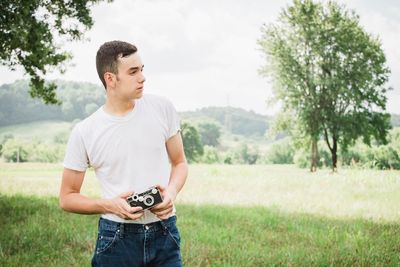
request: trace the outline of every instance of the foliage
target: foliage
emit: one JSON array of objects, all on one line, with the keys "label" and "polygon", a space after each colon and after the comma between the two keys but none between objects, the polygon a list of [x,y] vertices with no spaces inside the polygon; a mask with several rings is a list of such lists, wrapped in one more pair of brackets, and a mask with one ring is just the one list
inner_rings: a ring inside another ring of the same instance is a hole
[{"label": "foliage", "polygon": [[22,139],[11,138],[6,140],[3,144],[2,157],[8,162],[38,162],[57,163],[62,161],[64,156],[65,144],[50,144],[30,141]]},{"label": "foliage", "polygon": [[221,133],[220,127],[216,123],[208,122],[203,122],[198,125],[199,132],[201,137],[202,144],[204,145],[213,146],[215,147],[219,145],[219,140]]},{"label": "foliage", "polygon": [[355,145],[351,147],[347,150],[343,152],[343,164],[353,166],[360,166],[364,168],[389,169],[400,169],[400,128],[395,128],[390,131],[388,141],[390,142],[386,145],[374,145],[370,146],[366,145],[359,141]]},{"label": "foliage", "polygon": [[90,15],[90,6],[94,3],[99,2],[99,0],[72,0],[68,1],[64,0],[53,1],[39,0],[34,1],[26,0],[2,0],[0,3],[1,14],[0,19],[0,64],[7,66],[13,71],[17,65],[22,66],[30,77],[30,89],[29,93],[33,97],[41,98],[47,104],[60,103],[56,96],[56,83],[45,84],[44,77],[51,68],[58,67],[62,73],[65,71],[65,61],[71,58],[70,54],[60,49],[59,43],[67,41],[74,41],[82,39],[84,31],[92,27],[93,21]]},{"label": "foliage", "polygon": [[200,161],[201,163],[210,164],[218,163],[219,161],[219,157],[217,149],[215,147],[207,145],[203,146],[204,152],[202,156]]},{"label": "foliage", "polygon": [[[318,157],[316,163],[318,168],[319,167],[329,167],[330,165],[330,153],[324,142],[320,140],[318,143]],[[305,147],[304,147],[297,150],[296,151],[293,158],[294,163],[299,167],[303,168],[307,168],[309,165],[310,159],[310,155],[309,151],[305,150]]]},{"label": "foliage", "polygon": [[188,162],[196,162],[203,154],[203,145],[202,147],[200,136],[196,128],[189,123],[187,122],[183,122],[181,126],[182,133],[181,131],[184,147],[184,151]]},{"label": "foliage", "polygon": [[370,166],[379,169],[400,169],[400,156],[392,147],[385,145],[386,146],[373,147],[368,155]]},{"label": "foliage", "polygon": [[[358,168],[368,168],[384,170],[385,169],[400,169],[400,128],[395,128],[390,131],[388,137],[388,145],[382,145],[377,143],[370,145],[364,144],[360,138],[356,143],[345,150],[340,150],[341,161],[339,161],[342,166],[348,166]],[[319,156],[318,167],[330,167],[330,152],[325,143],[319,140]],[[299,149],[294,156],[294,161],[296,165],[303,168],[307,167],[309,160],[309,154],[303,149]]]},{"label": "foliage", "polygon": [[29,142],[25,140],[13,139],[8,139],[3,145],[2,154],[3,158],[10,162],[24,162],[28,161],[28,157],[29,153],[28,151],[31,151],[31,146]]},{"label": "foliage", "polygon": [[199,109],[193,112],[183,112],[181,116],[185,119],[206,118],[217,121],[221,125],[223,125],[226,131],[233,134],[251,137],[251,136],[260,137],[264,135],[268,128],[270,118],[269,117],[254,113],[253,111],[246,111],[240,108],[226,107],[208,107]]},{"label": "foliage", "polygon": [[290,139],[291,138],[286,138],[284,139],[272,144],[266,156],[267,157],[267,161],[268,163],[277,164],[293,164],[293,156],[294,158],[295,149]]},{"label": "foliage", "polygon": [[223,156],[223,163],[226,164],[230,165],[234,163],[234,157],[235,159],[234,153],[225,153]]},{"label": "foliage", "polygon": [[236,152],[235,150],[234,163],[237,164],[248,164],[253,165],[251,164],[256,164],[257,160],[259,156],[257,149],[256,149],[253,147],[249,147],[247,144],[243,143],[237,148]]},{"label": "foliage", "polygon": [[360,137],[369,145],[372,136],[380,142],[385,143],[387,133],[390,127],[388,114],[384,113],[386,102],[386,83],[390,72],[386,65],[386,60],[379,40],[366,33],[359,24],[359,17],[334,2],[329,2],[325,5],[321,3],[315,3],[311,0],[294,0],[292,5],[281,13],[278,23],[262,27],[263,35],[259,43],[268,63],[260,72],[264,75],[272,77],[274,84],[274,94],[276,99],[282,101],[284,110],[291,113],[300,130],[308,136],[313,147],[312,160],[312,165],[316,163],[318,139],[323,135],[331,153],[332,169],[336,170],[338,143],[344,151]]}]

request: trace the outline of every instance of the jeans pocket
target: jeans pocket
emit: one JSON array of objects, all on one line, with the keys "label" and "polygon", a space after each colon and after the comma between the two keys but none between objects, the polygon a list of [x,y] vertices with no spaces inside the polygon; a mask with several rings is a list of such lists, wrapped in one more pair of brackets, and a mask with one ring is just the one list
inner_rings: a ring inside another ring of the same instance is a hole
[{"label": "jeans pocket", "polygon": [[103,231],[105,230],[98,232],[98,237],[96,247],[96,254],[99,254],[104,253],[111,249],[115,244],[118,238],[118,232],[116,231]]},{"label": "jeans pocket", "polygon": [[178,230],[176,226],[175,225],[167,228],[168,235],[177,246],[179,250],[180,247],[180,235]]}]

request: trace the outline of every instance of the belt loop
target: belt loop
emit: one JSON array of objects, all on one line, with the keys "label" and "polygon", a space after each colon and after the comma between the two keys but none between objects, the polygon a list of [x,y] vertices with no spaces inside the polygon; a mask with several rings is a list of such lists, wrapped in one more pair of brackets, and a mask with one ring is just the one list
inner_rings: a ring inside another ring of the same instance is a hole
[{"label": "belt loop", "polygon": [[161,220],[159,221],[162,227],[163,233],[163,235],[166,235],[168,230],[167,226],[165,225],[164,221]]}]

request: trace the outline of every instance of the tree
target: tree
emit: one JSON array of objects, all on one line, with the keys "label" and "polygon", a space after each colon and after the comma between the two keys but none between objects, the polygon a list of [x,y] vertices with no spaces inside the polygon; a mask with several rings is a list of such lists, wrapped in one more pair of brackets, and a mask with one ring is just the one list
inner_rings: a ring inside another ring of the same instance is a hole
[{"label": "tree", "polygon": [[203,146],[200,139],[200,136],[196,128],[188,123],[187,122],[183,122],[181,126],[183,143],[184,145],[184,151],[188,162],[195,162],[199,157],[203,155]]},{"label": "tree", "polygon": [[386,65],[386,60],[379,40],[364,31],[359,24],[359,18],[353,11],[349,11],[334,2],[329,2],[325,5],[308,0],[294,0],[293,4],[280,13],[278,24],[264,25],[261,30],[263,35],[259,42],[262,52],[266,55],[267,63],[259,72],[272,78],[275,99],[282,101],[285,112],[289,112],[300,130],[309,139],[312,149],[311,169],[315,171],[317,159],[317,147],[318,139],[323,136],[331,153],[333,170],[337,169],[337,160],[338,144],[344,150],[361,136],[364,142],[369,144],[372,136],[380,142],[386,143],[386,136],[390,127],[389,114],[385,113],[386,103],[386,92],[389,88],[385,86],[390,71]]},{"label": "tree", "polygon": [[27,141],[18,139],[8,139],[3,145],[2,155],[7,162],[24,162],[28,161],[28,150],[30,150],[30,145]]},{"label": "tree", "polygon": [[201,123],[198,125],[202,143],[204,145],[213,146],[215,147],[219,145],[219,139],[221,134],[220,129],[220,128],[217,124],[209,122],[203,122],[205,123]]},{"label": "tree", "polygon": [[252,165],[256,163],[259,155],[257,150],[253,148],[249,148],[249,147],[246,143],[242,143],[238,148],[236,155],[236,157],[239,163]]},{"label": "tree", "polygon": [[44,76],[51,67],[58,67],[62,73],[65,69],[64,62],[72,57],[70,54],[60,49],[56,42],[54,37],[58,37],[62,41],[80,40],[83,36],[83,31],[89,29],[93,25],[93,21],[90,15],[90,5],[102,0],[57,0],[53,1],[45,0],[1,0],[0,5],[1,14],[0,17],[0,64],[7,66],[13,71],[17,65],[22,66],[30,77],[30,96],[40,98],[47,104],[54,104],[59,103],[56,97],[56,85],[53,83],[45,84]]}]

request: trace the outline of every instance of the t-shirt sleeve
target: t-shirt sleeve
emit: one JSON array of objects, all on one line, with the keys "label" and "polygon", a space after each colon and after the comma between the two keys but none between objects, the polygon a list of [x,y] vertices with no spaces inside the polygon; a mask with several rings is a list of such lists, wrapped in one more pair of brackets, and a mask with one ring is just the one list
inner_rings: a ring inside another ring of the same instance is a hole
[{"label": "t-shirt sleeve", "polygon": [[167,101],[167,123],[168,127],[167,140],[175,135],[181,130],[180,127],[180,119],[178,114],[175,108],[171,102],[169,101]]},{"label": "t-shirt sleeve", "polygon": [[80,171],[84,171],[88,168],[89,162],[85,146],[81,135],[77,124],[71,132],[67,145],[63,164],[65,168]]}]

